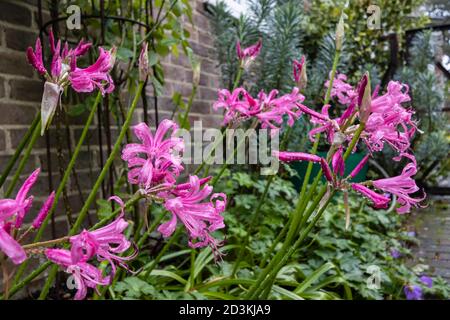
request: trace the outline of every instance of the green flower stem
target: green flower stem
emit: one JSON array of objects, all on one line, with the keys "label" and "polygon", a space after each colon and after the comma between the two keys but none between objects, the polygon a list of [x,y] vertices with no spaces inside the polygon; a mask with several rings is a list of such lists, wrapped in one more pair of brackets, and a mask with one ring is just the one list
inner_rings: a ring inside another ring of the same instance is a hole
[{"label": "green flower stem", "polygon": [[[211,160],[213,152],[214,152],[218,145],[222,143],[224,139],[224,133],[226,129],[226,127],[223,127],[221,130],[221,135],[220,139],[217,139],[217,141],[214,141],[213,147],[212,147],[208,156],[194,172],[194,175],[197,175],[205,166],[206,164],[207,166],[205,171],[206,172],[209,170],[209,164],[207,165],[207,161],[208,162]],[[205,176],[208,174],[206,173],[205,174]]]},{"label": "green flower stem", "polygon": [[[122,209],[120,207],[116,209],[110,214],[110,215],[102,219],[89,229],[91,230],[95,230],[104,226],[112,219],[117,216],[117,214],[121,212]],[[141,199],[144,197],[138,192],[136,192],[124,205],[124,210],[132,206]]]},{"label": "green flower stem", "polygon": [[[274,257],[267,267],[264,270],[254,285],[248,293],[246,297],[248,299],[255,299],[261,291],[265,290],[270,283],[270,278],[276,277],[276,274],[284,264],[290,256],[289,252],[295,252],[295,244],[286,252],[284,248],[285,245],[289,246],[289,232],[287,238],[287,239],[282,248]],[[311,216],[314,211],[327,191],[327,186],[324,185],[303,217],[299,227],[301,228],[302,224],[306,223],[307,219]],[[321,208],[319,212],[305,230],[297,241],[300,244],[310,231],[318,220],[336,192],[334,189],[330,194],[325,204]],[[348,158],[359,139],[360,136],[363,131],[365,126],[364,124],[360,124],[351,141],[344,155],[344,161]],[[319,172],[308,195],[312,195],[320,179],[321,171]]]},{"label": "green flower stem", "polygon": [[10,197],[14,189],[27,162],[31,154],[31,152],[37,139],[40,135],[41,126],[41,122],[39,120],[39,122],[34,129],[30,140],[26,149],[23,157],[19,163],[19,164],[11,182],[9,185],[5,195],[6,198]]},{"label": "green flower stem", "polygon": [[[299,198],[297,202],[296,209],[293,217],[290,222],[286,237],[282,247],[272,259],[259,276],[254,285],[251,287],[246,296],[247,299],[255,297],[260,292],[266,288],[260,284],[264,281],[271,270],[276,268],[286,253],[295,236],[296,235],[303,219],[302,216],[302,210],[308,203],[314,191],[312,190],[306,194],[306,187],[309,181],[309,176],[311,172],[313,164],[309,162],[306,174],[308,175],[304,180]],[[339,60],[340,54],[340,50],[335,51],[329,85],[324,101],[324,104],[328,104],[331,97],[331,91]],[[320,134],[316,135],[316,140],[313,146],[312,153],[315,154],[317,150],[320,139]],[[312,203],[319,203],[321,199],[316,198],[316,200]],[[321,171],[316,177],[316,179],[320,179]],[[308,216],[307,212],[304,216]],[[326,190],[322,193],[325,194]]]},{"label": "green flower stem", "polygon": [[[266,288],[263,294],[262,299],[266,299],[271,290],[274,281],[280,269],[287,263],[289,259],[294,253],[300,245],[305,239],[320,218],[333,197],[336,191],[334,189],[330,194],[323,206],[322,206],[309,224],[307,228],[301,233],[299,238],[296,241],[289,249],[287,253],[283,256],[278,266],[271,271],[268,276],[266,280],[262,283],[261,287]],[[322,198],[326,191],[326,186],[319,194],[321,194],[320,199]],[[314,212],[315,208],[311,208],[311,213]],[[258,298],[256,296],[254,299]]]},{"label": "green flower stem", "polygon": [[[9,298],[10,298],[16,293],[23,288],[38,276],[48,268],[52,263],[48,261],[41,265],[26,277],[24,280],[17,284],[12,286],[12,287],[9,292]],[[4,295],[0,296],[0,300],[4,299]]]},{"label": "green flower stem", "polygon": [[[232,271],[231,277],[233,277],[236,273],[240,263],[242,261],[243,255],[245,251],[245,248],[248,243],[251,231],[256,224],[259,220],[260,216],[260,211],[265,200],[270,186],[274,179],[274,175],[271,175],[267,180],[263,193],[260,198],[256,209],[250,224],[249,229],[244,240],[243,244],[240,248],[239,252]],[[293,127],[288,127],[281,142],[280,149],[283,150],[285,149]]]},{"label": "green flower stem", "polygon": [[291,221],[292,215],[290,215],[288,222],[283,227],[281,231],[277,236],[267,251],[259,266],[261,269],[265,267],[266,263],[266,262],[270,257],[276,246],[286,234],[289,228],[290,223]]},{"label": "green flower stem", "polygon": [[145,273],[142,277],[147,280],[151,273],[157,265],[162,257],[165,253],[176,240],[180,234],[183,229],[180,226],[166,243],[158,254],[156,258],[154,260],[147,264],[143,267],[143,272],[145,269]]},{"label": "green flower stem", "polygon": [[[69,232],[69,236],[76,234],[84,220],[92,203],[93,203],[97,195],[97,192],[108,171],[121,147],[121,144],[131,123],[133,114],[139,100],[144,84],[144,82],[140,81],[138,86],[136,94],[129,110],[125,121],[122,127],[118,138],[109,156],[92,189],[73,226]],[[55,278],[58,268],[57,264],[52,267],[46,282],[39,297],[39,300],[43,300],[47,297],[49,289]]]},{"label": "green flower stem", "polygon": [[365,129],[365,125],[364,123],[360,123],[347,149],[343,157],[345,162],[345,160],[349,157],[357,143],[361,134],[364,130]]},{"label": "green flower stem", "polygon": [[252,227],[259,221],[260,215],[260,210],[262,206],[263,205],[269,189],[274,177],[274,175],[272,175],[267,179],[266,184],[263,193],[260,198],[258,202],[258,204],[250,224],[249,229],[246,234],[245,238],[241,246],[236,259],[232,270],[231,277],[234,277],[238,269],[240,262],[241,262],[245,252],[247,244],[248,244],[250,236],[250,233],[253,228]]},{"label": "green flower stem", "polygon": [[232,90],[235,90],[238,86],[243,73],[244,68],[241,65],[238,70],[238,72],[235,79]]},{"label": "green flower stem", "polygon": [[328,104],[331,98],[331,92],[334,80],[337,70],[337,68],[339,61],[341,51],[336,49],[333,61],[331,73],[329,82],[329,86],[328,86],[324,101],[324,105]]},{"label": "green flower stem", "polygon": [[187,107],[180,124],[180,128],[185,128],[187,122],[189,124],[188,117],[193,104],[194,98],[197,92],[197,85],[194,85],[190,96],[189,98]]},{"label": "green flower stem", "polygon": [[166,216],[167,212],[168,211],[164,211],[164,213],[159,216],[153,223],[145,233],[143,233],[137,243],[137,247],[140,248],[146,240],[151,233],[155,230],[157,226],[163,219]]},{"label": "green flower stem", "polygon": [[[207,166],[205,162],[209,162],[214,151],[217,147],[223,141],[224,137],[223,133],[225,132],[226,126],[221,129],[222,136],[221,134],[221,138],[216,141],[215,142],[208,156],[206,161],[203,161],[201,165],[194,171],[194,175],[196,175],[206,166],[205,173],[204,177],[208,174],[210,166],[209,163]],[[232,90],[236,89],[242,76],[243,72],[244,69],[240,66],[239,67],[233,86]]]},{"label": "green flower stem", "polygon": [[14,155],[10,158],[5,168],[3,173],[0,178],[0,188],[2,187],[12,169],[19,158],[23,150],[24,149],[33,133],[40,122],[40,111],[36,116],[31,125],[17,147],[16,148]]},{"label": "green flower stem", "polygon": [[191,249],[190,257],[190,261],[191,265],[190,266],[190,274],[187,282],[186,283],[184,290],[185,292],[189,292],[194,285],[195,277],[194,272],[195,274],[195,267],[196,255],[196,251],[195,249]]},{"label": "green flower stem", "polygon": [[52,246],[52,245],[68,241],[70,237],[66,236],[64,237],[63,237],[51,240],[41,242],[37,242],[26,245],[24,245],[21,247],[25,250],[34,249],[32,248],[41,247]]},{"label": "green flower stem", "polygon": [[[281,248],[275,255],[270,262],[261,273],[257,279],[254,285],[251,287],[246,296],[246,299],[252,299],[257,296],[259,292],[265,289],[262,285],[271,271],[277,267],[287,252],[294,238],[297,233],[297,227],[301,220],[301,215],[295,212],[291,223],[289,227],[286,239]],[[309,215],[315,208],[319,204],[322,197],[325,192],[323,194],[319,193],[315,198],[312,204],[306,214]]]},{"label": "green flower stem", "polygon": [[[246,139],[245,138],[240,141],[239,140],[237,144],[233,151],[232,155],[230,155],[222,165],[220,170],[214,177],[211,183],[211,186],[215,186],[216,184],[221,178],[223,174],[228,166],[228,162],[231,162],[234,158],[239,148],[244,144]],[[250,125],[250,129],[255,129],[258,124],[258,123],[257,119],[254,119],[251,126]]]},{"label": "green flower stem", "polygon": [[[309,183],[310,178],[313,166],[313,162],[309,162],[307,168],[303,182],[300,193],[298,204],[297,203],[298,206],[296,210],[297,214],[302,215],[303,210],[301,209],[305,204],[305,207],[307,202],[306,200],[311,198],[305,198],[306,190]],[[310,153],[314,155],[318,152],[317,151],[320,139],[320,134],[318,134],[314,143],[312,149]]]},{"label": "green flower stem", "polygon": [[[43,233],[51,218],[56,208],[59,199],[66,185],[74,166],[80,151],[88,132],[90,126],[94,117],[97,107],[101,100],[102,94],[99,92],[93,105],[77,145],[73,153],[70,161],[66,169],[62,179],[55,194],[55,199],[53,204],[48,214],[44,220],[35,237],[32,243],[40,241],[42,237]],[[19,268],[17,272],[13,283],[17,283],[25,270],[27,266],[28,262],[26,260]],[[40,121],[37,127],[37,131],[41,130],[40,129]]]}]

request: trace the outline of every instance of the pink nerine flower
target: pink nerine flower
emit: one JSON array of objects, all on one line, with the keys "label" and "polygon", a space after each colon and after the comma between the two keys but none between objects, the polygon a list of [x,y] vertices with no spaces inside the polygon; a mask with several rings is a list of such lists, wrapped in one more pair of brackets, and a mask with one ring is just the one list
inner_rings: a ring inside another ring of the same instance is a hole
[{"label": "pink nerine flower", "polygon": [[220,90],[218,99],[213,105],[213,109],[217,110],[221,108],[225,109],[223,124],[226,125],[231,123],[234,124],[253,118],[257,118],[262,128],[269,128],[273,130],[273,134],[277,132],[286,115],[288,119],[287,124],[291,127],[301,114],[299,106],[304,100],[304,96],[300,94],[298,88],[294,88],[291,93],[278,97],[278,90],[273,90],[268,94],[261,91],[256,99],[251,96],[244,88],[237,88],[232,93],[227,90]]},{"label": "pink nerine flower", "polygon": [[[333,86],[331,90],[331,97],[337,97],[339,102],[340,103],[344,105],[348,105],[353,102],[354,99],[358,96],[358,92],[355,90],[353,88],[350,84],[346,83],[347,79],[347,76],[343,74],[338,74],[334,80],[333,81]],[[329,81],[327,81],[325,85],[327,88],[329,85]]]},{"label": "pink nerine flower", "polygon": [[[311,141],[315,141],[315,135],[322,132],[326,133],[327,139],[330,144],[334,144],[336,134],[340,131],[341,126],[345,123],[346,120],[350,118],[353,112],[354,108],[354,104],[351,104],[344,112],[340,117],[333,119],[329,118],[329,111],[330,105],[328,104],[323,106],[320,113],[309,108],[303,105],[299,104],[299,108],[302,112],[307,114],[311,116],[311,123],[316,124],[316,127],[309,131],[309,136]],[[346,135],[338,144],[342,144],[346,140],[350,140],[352,135]],[[341,133],[338,137],[342,137]]]},{"label": "pink nerine flower", "polygon": [[49,39],[52,56],[50,68],[50,72],[48,72],[43,63],[42,54],[42,46],[39,39],[36,40],[35,51],[30,46],[27,50],[27,57],[28,61],[39,73],[45,77],[46,81],[44,85],[44,89],[41,106],[41,136],[51,122],[52,118],[59,103],[61,94],[67,86],[71,85],[76,92],[91,92],[97,88],[104,94],[112,92],[114,85],[111,77],[109,73],[113,66],[114,62],[113,49],[109,52],[99,47],[100,55],[97,61],[90,67],[83,69],[78,68],[76,64],[78,57],[84,55],[90,48],[91,44],[82,40],[79,43],[74,49],[69,49],[67,42],[62,46],[60,39],[55,45],[54,35],[50,30]]},{"label": "pink nerine flower", "polygon": [[31,206],[33,200],[32,196],[28,197],[27,194],[36,181],[41,169],[37,169],[29,176],[19,190],[15,199],[4,199],[0,200],[0,250],[4,252],[12,261],[15,264],[19,264],[26,260],[27,256],[24,250],[16,240],[11,235],[14,229],[19,229],[21,226],[24,218]]},{"label": "pink nerine flower", "polygon": [[361,122],[365,123],[365,129],[361,136],[363,140],[371,151],[381,151],[386,143],[390,145],[393,149],[399,152],[406,152],[410,145],[410,141],[417,129],[417,124],[412,118],[414,113],[413,110],[404,108],[402,104],[411,100],[408,94],[408,86],[395,81],[389,81],[386,93],[378,97],[377,89],[371,97],[366,94],[365,100],[362,99],[364,95],[365,91],[370,92],[370,87],[366,87],[369,83],[366,75],[364,76],[356,89],[346,83],[346,79],[345,75],[338,75],[333,84],[331,95],[337,97],[340,103],[350,106],[358,105],[359,109],[358,116]]},{"label": "pink nerine flower", "polygon": [[[188,233],[190,239],[189,244],[193,249],[210,245],[216,255],[218,253],[217,249],[222,243],[211,236],[211,232],[225,227],[224,223],[224,219],[221,215],[225,209],[226,205],[226,195],[222,193],[216,193],[211,195],[213,188],[206,184],[202,188],[198,176],[190,176],[190,188],[181,190],[175,190],[170,193],[160,194],[166,199],[164,207],[173,214],[171,220],[159,226],[158,230],[162,233],[164,237],[169,237],[175,230],[178,219],[184,224]],[[206,203],[201,201],[207,200]]]},{"label": "pink nerine flower", "polygon": [[367,154],[358,164],[352,171],[349,175],[350,178],[354,178],[362,169],[366,164],[369,159],[370,155],[371,154]]},{"label": "pink nerine flower", "polygon": [[258,96],[258,100],[260,112],[254,115],[259,119],[262,129],[268,128],[273,129],[273,133],[276,133],[283,121],[283,116],[288,116],[287,124],[292,127],[301,114],[299,107],[304,100],[304,96],[299,93],[299,88],[295,87],[290,94],[286,94],[277,98],[278,92],[277,90],[272,90],[268,96],[262,91]]},{"label": "pink nerine flower", "polygon": [[236,45],[236,50],[239,61],[240,59],[241,67],[245,68],[249,66],[254,59],[258,56],[261,50],[262,45],[262,41],[260,38],[257,43],[251,46],[244,49],[242,49],[239,40]]},{"label": "pink nerine flower", "polygon": [[379,151],[383,149],[385,141],[395,150],[402,153],[407,151],[410,146],[410,141],[417,129],[417,124],[412,118],[414,111],[408,110],[400,105],[411,100],[408,94],[408,87],[398,82],[390,81],[387,88],[387,92],[381,96],[376,96],[372,97],[369,116],[362,136],[370,150]]},{"label": "pink nerine flower", "polygon": [[230,123],[242,121],[247,119],[260,111],[259,104],[242,88],[238,88],[231,92],[226,89],[219,90],[218,95],[218,99],[213,105],[213,109],[216,111],[222,108],[225,110],[223,125],[226,125]]},{"label": "pink nerine flower", "polygon": [[27,57],[28,61],[41,75],[45,75],[47,72],[46,68],[44,67],[42,53],[42,47],[41,43],[40,38],[37,38],[35,45],[35,48],[34,52],[32,47],[28,47],[27,50]]},{"label": "pink nerine flower", "polygon": [[77,291],[76,295],[74,297],[75,300],[81,300],[85,298],[87,294],[87,288],[92,288],[97,290],[97,285],[109,285],[111,281],[110,275],[103,278],[102,271],[87,262],[79,261],[75,263],[73,262],[71,252],[63,249],[46,249],[45,254],[49,260],[65,268],[65,271],[72,274],[74,278]]},{"label": "pink nerine flower", "polygon": [[420,202],[421,202],[425,199],[426,195],[421,198],[414,198],[410,195],[419,191],[419,188],[411,177],[417,173],[417,165],[415,157],[411,155],[402,153],[399,157],[393,159],[399,160],[403,156],[409,158],[412,162],[408,163],[403,169],[401,175],[389,178],[377,180],[373,181],[373,186],[376,188],[395,195],[398,197],[398,201],[402,207],[397,208],[397,213],[404,213],[409,212],[412,206],[416,207],[420,206]]},{"label": "pink nerine flower", "polygon": [[126,268],[125,262],[131,260],[136,256],[137,252],[127,257],[123,257],[118,255],[128,250],[132,243],[127,239],[123,233],[128,226],[128,222],[123,219],[124,213],[124,205],[121,199],[115,196],[110,198],[116,201],[121,205],[122,211],[118,218],[109,224],[96,230],[92,231],[83,230],[79,235],[73,236],[70,238],[71,246],[71,253],[72,261],[75,265],[80,262],[86,262],[94,256],[97,256],[99,261],[107,260],[111,265],[114,274],[116,270],[115,263],[117,263],[123,267]]},{"label": "pink nerine flower", "polygon": [[[128,176],[129,183],[137,184],[141,187],[143,192],[147,192],[151,187],[157,184],[162,184],[173,185],[183,168],[181,162],[181,156],[174,153],[184,151],[184,143],[182,139],[175,136],[175,130],[179,128],[173,121],[165,119],[160,124],[153,137],[150,129],[145,123],[141,123],[133,127],[134,133],[141,143],[131,143],[125,146],[122,152],[122,159],[127,162],[130,169]],[[166,139],[165,137],[170,130],[172,131]]]},{"label": "pink nerine flower", "polygon": [[110,51],[104,50],[103,48],[99,48],[99,56],[96,62],[92,65],[86,68],[76,68],[71,71],[68,78],[74,90],[78,92],[91,92],[98,88],[104,96],[105,93],[111,93],[114,89],[114,83],[109,73],[112,67],[110,62],[113,58]]}]

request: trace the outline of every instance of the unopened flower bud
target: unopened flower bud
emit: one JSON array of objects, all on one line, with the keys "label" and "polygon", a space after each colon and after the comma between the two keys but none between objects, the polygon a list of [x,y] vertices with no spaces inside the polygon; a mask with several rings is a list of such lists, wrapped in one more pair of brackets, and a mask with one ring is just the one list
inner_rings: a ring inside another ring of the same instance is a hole
[{"label": "unopened flower bud", "polygon": [[321,159],[321,164],[322,170],[327,181],[331,182],[333,181],[333,177],[331,171],[331,170],[326,160],[322,158]]},{"label": "unopened flower bud", "polygon": [[366,123],[368,119],[370,114],[371,104],[371,87],[369,74],[366,72],[360,82],[358,90],[358,94],[359,114],[361,123]]},{"label": "unopened flower bud", "polygon": [[200,81],[201,71],[201,63],[198,59],[194,57],[192,60],[192,64],[193,76],[192,80],[194,86],[198,86]]},{"label": "unopened flower bud", "polygon": [[139,81],[145,82],[147,78],[149,73],[149,68],[148,49],[148,43],[144,41],[139,57]]},{"label": "unopened flower bud", "polygon": [[344,40],[345,35],[344,18],[344,14],[342,13],[340,17],[339,21],[336,28],[335,39],[336,50],[339,51],[342,49],[342,45]]},{"label": "unopened flower bud", "polygon": [[55,192],[53,191],[49,196],[43,205],[41,209],[36,217],[32,223],[32,227],[35,229],[39,229],[45,219],[49,213],[53,205],[55,197]]},{"label": "unopened flower bud", "polygon": [[262,46],[262,41],[260,38],[257,43],[247,48],[243,49],[242,49],[239,40],[236,45],[236,50],[238,58],[240,61],[240,66],[245,69],[247,69],[250,65],[256,58],[259,54],[261,50]]},{"label": "unopened flower bud", "polygon": [[293,65],[293,71],[294,79],[298,88],[301,90],[305,88],[307,84],[306,62],[305,56],[302,56],[301,60],[300,61],[294,60]]},{"label": "unopened flower bud", "polygon": [[116,60],[117,52],[117,47],[113,46],[109,51],[110,57],[110,62],[109,64],[110,70],[113,68]]}]

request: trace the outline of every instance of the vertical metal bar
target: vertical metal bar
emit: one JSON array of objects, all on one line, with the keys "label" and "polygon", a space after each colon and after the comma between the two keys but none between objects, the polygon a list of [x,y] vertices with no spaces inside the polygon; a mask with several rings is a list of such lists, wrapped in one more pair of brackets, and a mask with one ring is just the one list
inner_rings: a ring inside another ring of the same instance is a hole
[{"label": "vertical metal bar", "polygon": [[[156,88],[153,84],[154,93],[153,91],[154,110],[155,118],[155,125],[157,128],[159,124],[158,109],[158,100],[156,92]],[[150,14],[152,18],[152,25],[158,21],[154,21],[152,0],[149,1],[150,7]],[[151,45],[154,50],[155,48],[154,39],[155,38],[151,37]],[[156,77],[156,70],[155,66],[152,66],[153,76]],[[164,4],[164,0],[161,5],[161,8],[157,15],[158,17],[160,13]],[[144,90],[144,95],[146,94],[146,90]]]},{"label": "vertical metal bar", "polygon": [[[103,105],[105,110],[104,121],[105,130],[106,136],[107,149],[108,155],[111,154],[112,148],[110,122],[109,96],[105,95],[103,99]],[[100,3],[101,30],[101,45],[105,45],[105,5],[104,0],[101,0]],[[111,197],[114,193],[114,166],[112,165],[109,170],[109,194]],[[111,201],[111,205],[114,211],[114,201]]]}]

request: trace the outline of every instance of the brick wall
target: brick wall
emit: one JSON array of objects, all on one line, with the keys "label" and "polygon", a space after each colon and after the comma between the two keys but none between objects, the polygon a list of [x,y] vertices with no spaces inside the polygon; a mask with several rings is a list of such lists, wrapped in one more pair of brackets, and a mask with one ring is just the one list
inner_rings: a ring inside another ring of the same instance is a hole
[{"label": "brick wall", "polygon": [[[39,109],[41,100],[43,83],[36,72],[26,62],[25,51],[28,46],[33,45],[38,34],[38,23],[37,0],[18,1],[2,0],[0,4],[0,167],[1,172]],[[194,51],[201,58],[202,70],[199,89],[191,113],[191,121],[203,119],[203,127],[218,127],[222,116],[213,114],[211,108],[212,102],[216,98],[219,85],[219,72],[214,57],[213,39],[210,22],[201,0],[192,1],[194,25],[187,26],[191,34],[190,42]],[[171,100],[172,94],[178,90],[187,100],[192,88],[191,84],[192,74],[187,57],[181,53],[179,57],[169,56],[163,59],[166,82],[163,96],[158,99],[159,120],[170,117],[173,107]],[[84,146],[77,162],[76,169],[80,186],[85,198],[97,176],[99,168],[99,150],[97,132],[97,122],[95,122],[88,136],[89,146]],[[36,195],[34,209],[28,216],[32,217],[49,191],[48,182],[46,139],[40,136],[21,177],[20,184],[36,167],[41,167],[42,172],[39,180],[32,193]],[[59,133],[65,147],[69,141],[74,149],[83,127],[83,122],[87,115],[77,118],[71,118],[68,131],[63,126]],[[51,160],[52,165],[53,189],[57,188],[59,179],[58,160],[56,153],[56,131],[53,127],[50,132]],[[72,176],[68,186],[69,204],[75,214],[80,208],[83,200],[78,192]],[[57,235],[66,233],[65,215],[61,197],[56,219],[60,222],[57,227]],[[149,105],[149,124],[154,126],[154,109],[151,84],[146,89]],[[141,106],[137,111],[137,120],[143,120],[143,110]],[[44,6],[44,24],[49,18],[49,13]],[[64,162],[68,162],[68,150],[63,150]],[[104,148],[104,160],[108,156]],[[3,188],[7,188],[9,181],[8,179]],[[43,5],[47,6],[47,1],[42,1]],[[107,140],[103,137],[103,143]]]}]

